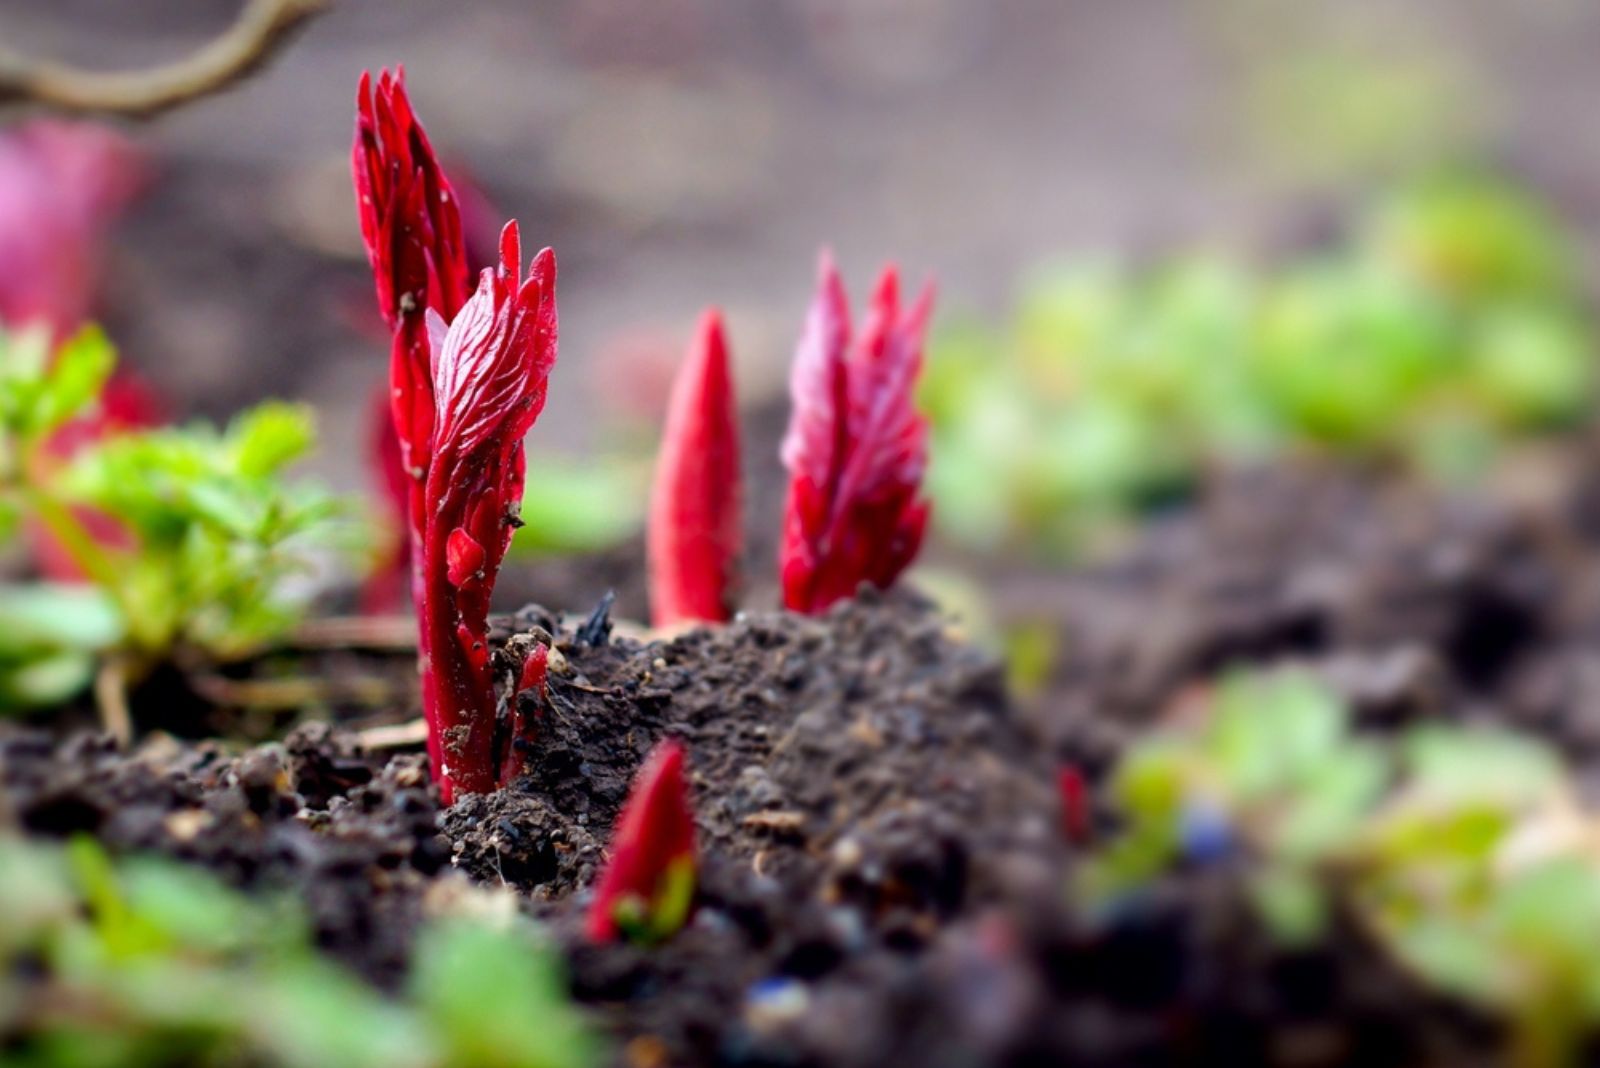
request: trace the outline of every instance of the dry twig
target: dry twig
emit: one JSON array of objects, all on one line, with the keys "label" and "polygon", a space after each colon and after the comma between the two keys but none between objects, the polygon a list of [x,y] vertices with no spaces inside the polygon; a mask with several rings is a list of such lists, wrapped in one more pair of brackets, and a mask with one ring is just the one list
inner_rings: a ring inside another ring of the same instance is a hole
[{"label": "dry twig", "polygon": [[0,104],[33,103],[62,112],[147,118],[184,103],[220,91],[261,67],[295,30],[326,8],[332,0],[248,0],[233,24],[219,36],[181,60],[142,71],[124,72],[89,71],[49,60],[34,60],[0,47]]},{"label": "dry twig", "polygon": [[113,656],[103,661],[94,678],[93,691],[102,726],[115,740],[119,748],[126,749],[131,743],[133,732],[132,720],[128,702],[128,665],[121,657]]},{"label": "dry twig", "polygon": [[400,748],[421,747],[427,742],[427,725],[424,719],[419,718],[401,723],[369,727],[356,733],[361,746],[370,751]]},{"label": "dry twig", "polygon": [[414,653],[417,647],[417,623],[410,615],[388,616],[347,616],[314,618],[303,622],[283,644],[289,648],[306,651],[350,649],[377,652]]},{"label": "dry twig", "polygon": [[291,711],[329,703],[348,703],[377,707],[400,698],[399,687],[387,678],[363,675],[343,675],[331,678],[305,676],[265,679],[232,679],[217,675],[190,676],[189,682],[196,692],[216,705],[267,711]]}]

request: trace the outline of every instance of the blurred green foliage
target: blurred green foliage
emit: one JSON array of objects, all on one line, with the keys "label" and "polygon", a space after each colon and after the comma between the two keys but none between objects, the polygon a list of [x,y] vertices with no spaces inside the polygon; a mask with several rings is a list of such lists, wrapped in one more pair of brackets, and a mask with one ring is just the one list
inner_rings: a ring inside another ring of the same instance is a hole
[{"label": "blurred green foliage", "polygon": [[1241,874],[1262,916],[1277,937],[1293,945],[1323,937],[1336,902],[1414,974],[1442,990],[1504,1014],[1512,1023],[1518,1064],[1568,1064],[1578,1041],[1600,1022],[1600,817],[1580,806],[1556,756],[1537,743],[1508,733],[1428,725],[1382,739],[1353,734],[1338,700],[1301,675],[1235,677],[1218,687],[1207,720],[1197,730],[1149,739],[1127,754],[1110,787],[1126,826],[1086,867],[1082,888],[1093,902],[1118,901],[1176,865],[1230,858]]},{"label": "blurred green foliage", "polygon": [[332,498],[311,486],[284,478],[284,469],[313,447],[314,434],[309,411],[299,406],[271,403],[256,407],[221,431],[201,425],[83,434],[78,448],[65,458],[52,449],[52,437],[77,419],[93,419],[116,354],[100,331],[89,327],[53,350],[43,332],[0,333],[0,536],[10,537],[29,519],[85,577],[87,585],[0,589],[0,603],[19,624],[0,639],[0,708],[58,702],[82,685],[95,652],[113,651],[136,663],[150,663],[185,645],[215,657],[236,656],[294,625],[309,591],[309,583],[294,584],[319,555],[337,550],[344,527]]},{"label": "blurred green foliage", "polygon": [[316,951],[303,915],[287,896],[255,900],[228,889],[204,872],[163,860],[136,858],[115,863],[89,838],[64,847],[0,836],[0,1059],[14,1068],[126,1068],[167,1064],[284,1066],[296,1068],[579,1068],[596,1062],[599,1049],[565,995],[556,960],[529,925],[519,920],[496,925],[462,918],[434,921],[422,930],[405,997],[388,997]]},{"label": "blurred green foliage", "polygon": [[528,457],[528,476],[521,515],[524,525],[517,530],[510,550],[517,555],[538,556],[600,551],[624,541],[638,530],[642,521],[645,484],[643,464],[620,455],[603,455],[579,464],[555,453],[531,453]]},{"label": "blurred green foliage", "polygon": [[117,434],[83,451],[59,474],[56,485],[63,500],[109,516],[131,535],[131,548],[99,547],[111,564],[106,579],[91,571],[125,613],[131,642],[141,651],[160,654],[181,642],[220,657],[234,656],[287,629],[298,619],[300,606],[288,581],[307,572],[315,549],[332,547],[334,500],[320,491],[282,478],[283,468],[307,452],[315,439],[309,411],[298,406],[268,402],[240,416],[222,431],[201,425]]},{"label": "blurred green foliage", "polygon": [[1551,215],[1524,191],[1485,175],[1453,174],[1414,183],[1379,203],[1338,248],[1263,271],[1222,258],[1195,256],[1140,270],[1102,263],[1057,268],[1040,274],[1021,296],[1012,323],[999,333],[968,322],[945,329],[933,339],[922,399],[934,427],[930,484],[941,529],[958,540],[985,549],[1023,546],[1046,558],[1071,557],[1158,505],[1190,491],[1207,465],[1304,449],[1410,463],[1430,473],[1455,476],[1480,468],[1507,439],[1573,424],[1588,413],[1595,377],[1594,329],[1585,309],[1575,256]]},{"label": "blurred green foliage", "polygon": [[89,685],[97,656],[117,646],[124,636],[123,617],[98,589],[65,584],[0,585],[0,693],[0,710],[58,703],[69,699]]}]

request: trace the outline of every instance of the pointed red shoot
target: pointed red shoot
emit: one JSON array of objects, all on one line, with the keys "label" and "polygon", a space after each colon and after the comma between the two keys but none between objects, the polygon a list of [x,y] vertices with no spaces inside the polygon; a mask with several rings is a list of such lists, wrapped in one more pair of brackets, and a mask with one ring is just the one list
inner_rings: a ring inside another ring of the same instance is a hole
[{"label": "pointed red shoot", "polygon": [[[425,315],[431,310],[449,321],[456,316],[472,292],[473,278],[468,266],[458,198],[437,159],[406,93],[403,69],[392,75],[385,69],[375,80],[364,72],[358,87],[356,127],[352,147],[352,173],[362,234],[374,280],[380,313],[392,332],[386,404],[395,435],[393,442],[375,434],[386,469],[375,479],[387,497],[398,484],[402,495],[397,511],[410,545],[387,561],[390,574],[375,577],[374,604],[394,599],[383,592],[382,583],[420,557],[423,537],[423,489],[431,453],[435,409]],[[413,572],[412,597],[420,601],[419,577]]]},{"label": "pointed red shoot", "polygon": [[507,729],[500,757],[500,782],[502,786],[510,784],[527,771],[528,756],[535,736],[537,722],[543,715],[546,706],[549,648],[541,643],[534,645],[521,665],[516,691],[509,700]]},{"label": "pointed red shoot", "polygon": [[915,557],[923,537],[930,507],[919,492],[927,460],[927,422],[914,405],[914,392],[922,365],[924,336],[932,305],[931,286],[908,308],[901,307],[897,270],[891,265],[881,275],[867,322],[854,338],[843,284],[830,256],[823,254],[818,288],[791,371],[792,415],[781,453],[790,478],[780,555],[780,574],[786,608],[814,614],[855,593],[862,582],[887,589]]},{"label": "pointed red shoot", "polygon": [[613,832],[610,853],[587,918],[586,933],[593,942],[610,942],[620,934],[632,940],[649,943],[669,938],[686,923],[694,895],[696,876],[695,828],[684,776],[684,748],[670,739],[656,745],[636,774],[632,789]]},{"label": "pointed red shoot", "polygon": [[693,345],[673,384],[655,476],[647,528],[647,548],[652,621],[657,628],[688,621],[722,622],[731,617],[742,543],[741,525],[740,448],[737,411],[722,320],[716,308],[704,312]]},{"label": "pointed red shoot", "polygon": [[405,318],[419,319],[428,307],[451,319],[471,294],[472,278],[467,265],[459,204],[406,93],[403,68],[393,73],[381,70],[375,82],[369,72],[363,72],[358,86],[356,127],[352,149],[352,172],[363,239],[376,286],[380,313],[393,329]]},{"label": "pointed red shoot", "polygon": [[518,693],[534,691],[541,702],[544,698],[547,684],[549,648],[543,644],[536,644],[523,663],[519,674]]}]

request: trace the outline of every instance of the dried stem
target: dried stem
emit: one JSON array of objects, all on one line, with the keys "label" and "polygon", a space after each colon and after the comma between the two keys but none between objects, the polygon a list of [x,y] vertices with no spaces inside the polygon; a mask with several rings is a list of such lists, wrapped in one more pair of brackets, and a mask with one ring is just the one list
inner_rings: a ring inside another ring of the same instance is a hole
[{"label": "dried stem", "polygon": [[364,729],[357,732],[357,738],[362,748],[371,751],[403,748],[422,747],[427,742],[428,728],[425,718],[419,718],[396,724],[385,724]]},{"label": "dried stem", "polygon": [[221,91],[259,68],[299,27],[326,9],[331,0],[248,0],[233,24],[224,33],[179,61],[145,70],[129,72],[95,72],[48,60],[35,60],[0,47],[0,105],[30,102],[62,112],[148,118],[179,105]]},{"label": "dried stem", "polygon": [[93,693],[103,729],[114,738],[119,748],[126,749],[131,743],[133,733],[132,720],[128,703],[128,665],[121,656],[112,655],[102,662],[93,682]]},{"label": "dried stem", "polygon": [[413,653],[417,650],[417,628],[415,619],[409,615],[355,616],[327,617],[306,620],[282,643],[289,648],[308,651],[353,649],[376,652]]},{"label": "dried stem", "polygon": [[380,707],[402,698],[401,688],[385,677],[365,675],[343,675],[333,678],[306,676],[281,678],[237,680],[214,674],[190,676],[189,682],[196,692],[216,705],[264,711],[292,711],[332,702],[349,703],[372,707]]}]

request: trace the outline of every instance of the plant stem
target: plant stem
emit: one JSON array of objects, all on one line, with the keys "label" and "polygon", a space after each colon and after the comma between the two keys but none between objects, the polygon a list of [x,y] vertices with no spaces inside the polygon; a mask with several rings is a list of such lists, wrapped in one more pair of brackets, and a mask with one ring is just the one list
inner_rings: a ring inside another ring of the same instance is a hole
[{"label": "plant stem", "polygon": [[115,739],[119,747],[126,749],[131,742],[133,733],[131,716],[128,705],[128,664],[121,656],[113,654],[102,663],[95,677],[93,687],[96,704],[103,726]]},{"label": "plant stem", "polygon": [[118,570],[109,556],[67,506],[36,486],[24,484],[16,487],[23,502],[38,518],[60,543],[76,566],[88,577],[103,588],[116,602],[128,621],[131,630],[133,623],[127,600],[120,583]]},{"label": "plant stem", "polygon": [[164,648],[165,643],[160,633],[151,634],[146,614],[137,610],[124,579],[124,568],[89,532],[74,512],[72,506],[56,498],[40,486],[24,482],[13,487],[22,502],[58,541],[76,567],[112,600],[124,621],[127,647],[146,653]]}]

